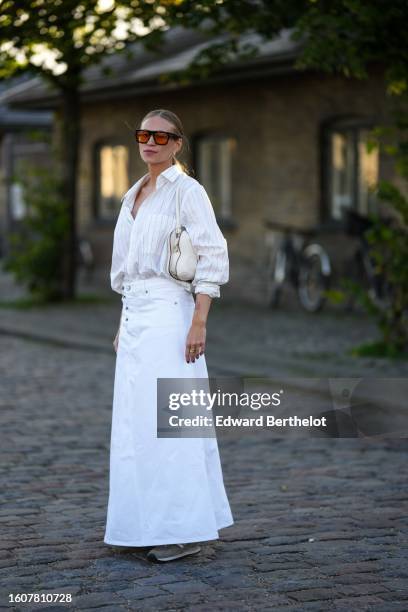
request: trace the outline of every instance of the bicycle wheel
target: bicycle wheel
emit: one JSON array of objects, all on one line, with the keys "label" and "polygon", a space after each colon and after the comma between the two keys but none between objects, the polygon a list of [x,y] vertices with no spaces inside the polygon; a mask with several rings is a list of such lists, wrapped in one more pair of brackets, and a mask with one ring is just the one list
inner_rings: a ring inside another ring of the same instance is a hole
[{"label": "bicycle wheel", "polygon": [[368,281],[368,293],[373,303],[381,310],[386,311],[390,308],[392,300],[392,294],[394,290],[392,286],[383,274],[377,272],[374,260],[370,256],[369,248],[364,247],[361,254],[363,271]]},{"label": "bicycle wheel", "polygon": [[298,297],[303,308],[309,312],[317,312],[321,310],[326,301],[325,291],[329,288],[331,271],[330,259],[325,250],[319,244],[310,244],[304,250],[302,256],[302,262],[300,266],[298,284]]},{"label": "bicycle wheel", "polygon": [[276,308],[279,303],[281,295],[282,287],[286,277],[286,253],[280,246],[274,251],[272,251],[268,263],[266,287],[267,299],[267,305],[271,308]]}]

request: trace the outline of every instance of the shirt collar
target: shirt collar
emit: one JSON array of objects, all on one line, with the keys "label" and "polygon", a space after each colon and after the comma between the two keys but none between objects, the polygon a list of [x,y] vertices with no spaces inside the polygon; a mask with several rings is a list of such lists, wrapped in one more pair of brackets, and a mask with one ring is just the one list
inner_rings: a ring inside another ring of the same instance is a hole
[{"label": "shirt collar", "polygon": [[179,165],[177,164],[173,164],[165,170],[158,175],[156,183],[156,184],[158,188],[163,181],[163,179],[173,182],[177,179],[179,175],[183,173],[183,171]]},{"label": "shirt collar", "polygon": [[[156,190],[161,186],[163,182],[167,181],[174,182],[180,175],[184,173],[183,169],[177,164],[174,164],[167,168],[159,174],[156,180]],[[130,188],[123,198],[124,199],[128,199],[128,205],[133,197],[133,196],[139,188],[139,187],[145,180],[148,177],[149,173],[146,173]],[[133,201],[132,204],[133,207]]]}]

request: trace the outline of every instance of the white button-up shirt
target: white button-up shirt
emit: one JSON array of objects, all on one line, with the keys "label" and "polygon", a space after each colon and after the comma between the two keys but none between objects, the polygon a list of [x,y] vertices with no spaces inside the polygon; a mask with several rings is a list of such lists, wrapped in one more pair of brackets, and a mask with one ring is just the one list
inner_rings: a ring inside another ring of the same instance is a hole
[{"label": "white button-up shirt", "polygon": [[[229,279],[229,263],[227,243],[217,223],[212,205],[205,189],[198,181],[184,172],[178,164],[174,164],[159,174],[156,180],[156,189],[141,203],[134,220],[131,213],[136,195],[149,173],[144,174],[124,195],[114,231],[112,261],[110,276],[112,289],[119,293],[123,293],[123,284],[127,281],[155,276],[164,276],[183,286],[187,290],[196,294],[204,293],[212,297],[220,297],[220,285],[227,283]],[[176,223],[176,188],[180,184],[180,224],[186,227],[196,252],[199,257],[195,277],[191,283],[174,279],[167,270],[168,258],[168,238]]]}]

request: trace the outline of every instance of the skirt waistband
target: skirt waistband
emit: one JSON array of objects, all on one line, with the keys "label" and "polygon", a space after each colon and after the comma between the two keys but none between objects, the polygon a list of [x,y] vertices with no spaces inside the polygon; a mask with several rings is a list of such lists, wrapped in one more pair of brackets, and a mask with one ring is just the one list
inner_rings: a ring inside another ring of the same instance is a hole
[{"label": "skirt waistband", "polygon": [[154,276],[156,277],[143,278],[130,280],[128,281],[124,280],[121,287],[123,295],[144,293],[154,289],[169,289],[177,291],[185,291],[184,287],[175,281],[165,277]]}]

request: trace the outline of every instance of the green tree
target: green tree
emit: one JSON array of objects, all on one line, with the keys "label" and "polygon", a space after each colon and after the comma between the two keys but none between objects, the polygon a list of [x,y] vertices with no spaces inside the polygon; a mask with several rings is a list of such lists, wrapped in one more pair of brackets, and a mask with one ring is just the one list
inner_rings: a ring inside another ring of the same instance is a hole
[{"label": "green tree", "polygon": [[68,298],[75,297],[76,271],[76,246],[77,240],[76,221],[77,175],[80,138],[80,113],[79,92],[84,80],[84,72],[89,66],[99,63],[107,55],[128,50],[129,44],[138,41],[147,49],[157,51],[167,25],[161,15],[162,11],[158,3],[132,1],[90,0],[3,0],[0,4],[0,78],[6,78],[27,72],[40,75],[50,86],[59,92],[61,125],[60,129],[59,170],[61,181],[60,197],[66,202],[69,218],[62,255],[66,260],[61,268],[65,271],[63,295]]},{"label": "green tree", "polygon": [[366,2],[358,0],[226,0],[219,2],[212,0],[201,0],[198,4],[195,0],[165,1],[154,2],[157,10],[161,7],[166,20],[210,34],[228,34],[223,39],[205,48],[198,54],[185,72],[185,77],[197,75],[210,75],[244,51],[256,55],[259,50],[259,42],[240,44],[240,36],[244,33],[257,33],[262,41],[276,38],[284,28],[290,29],[293,40],[301,43],[300,53],[294,65],[298,70],[315,69],[354,78],[368,78],[368,67],[378,63],[385,68],[385,82],[388,93],[395,95],[407,93],[408,81],[408,39],[406,35],[406,25],[408,17],[408,5],[406,0],[373,0]]}]

